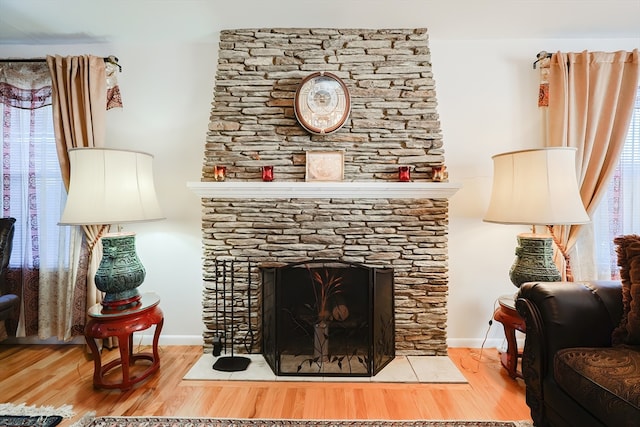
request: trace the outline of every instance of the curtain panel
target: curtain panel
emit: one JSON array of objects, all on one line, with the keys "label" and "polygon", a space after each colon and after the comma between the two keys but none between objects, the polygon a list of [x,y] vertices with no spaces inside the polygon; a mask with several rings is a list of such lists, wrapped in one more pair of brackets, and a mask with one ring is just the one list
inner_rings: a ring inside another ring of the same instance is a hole
[{"label": "curtain panel", "polygon": [[[635,51],[565,53],[557,52],[550,57],[548,74],[549,86],[548,131],[547,144],[551,146],[572,147],[577,148],[576,167],[581,197],[588,214],[592,216],[611,178],[623,147],[633,109],[640,71],[639,53]],[[579,225],[554,227],[554,233],[569,254],[575,256],[575,246],[583,227]],[[558,256],[556,260],[565,279],[567,279],[567,265],[563,257]],[[593,261],[593,249],[587,253],[573,258],[587,258]]]},{"label": "curtain panel", "polygon": [[[69,149],[80,147],[103,147],[106,136],[106,109],[115,106],[122,106],[115,76],[115,72],[110,66],[109,81],[107,79],[107,69],[103,58],[90,55],[64,57],[57,55],[47,57],[47,61],[52,77],[54,122],[58,154],[64,185],[68,189],[70,177]],[[102,257],[102,244],[100,238],[103,233],[109,229],[109,225],[85,225],[81,227],[89,247],[87,268],[86,299],[86,306],[89,307],[102,301],[102,295],[95,286],[95,275]]]}]

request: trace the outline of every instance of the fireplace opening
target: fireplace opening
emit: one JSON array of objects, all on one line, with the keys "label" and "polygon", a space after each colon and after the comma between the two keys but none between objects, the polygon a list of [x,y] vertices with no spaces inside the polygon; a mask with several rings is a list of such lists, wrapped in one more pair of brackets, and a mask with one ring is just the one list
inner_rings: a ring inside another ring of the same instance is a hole
[{"label": "fireplace opening", "polygon": [[262,348],[265,359],[276,375],[329,376],[371,376],[376,374],[395,357],[394,281],[392,268],[374,268],[355,263],[331,260],[315,260],[288,264],[283,266],[261,268],[263,304],[262,308],[263,336]]}]

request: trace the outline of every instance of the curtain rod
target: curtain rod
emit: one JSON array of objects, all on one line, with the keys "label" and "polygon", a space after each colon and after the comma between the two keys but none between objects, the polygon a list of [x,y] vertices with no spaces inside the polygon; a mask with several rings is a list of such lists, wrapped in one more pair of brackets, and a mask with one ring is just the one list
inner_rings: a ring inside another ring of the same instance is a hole
[{"label": "curtain rod", "polygon": [[[46,58],[18,58],[14,59],[0,59],[0,62],[22,62],[26,63],[31,62],[46,62]],[[104,61],[113,64],[118,67],[118,71],[122,72],[122,66],[118,62],[118,58],[112,55],[103,58]]]},{"label": "curtain rod", "polygon": [[551,58],[552,54],[545,51],[540,51],[536,56],[537,59],[536,60],[533,64],[533,69],[535,70],[539,62],[545,59],[550,58]]}]

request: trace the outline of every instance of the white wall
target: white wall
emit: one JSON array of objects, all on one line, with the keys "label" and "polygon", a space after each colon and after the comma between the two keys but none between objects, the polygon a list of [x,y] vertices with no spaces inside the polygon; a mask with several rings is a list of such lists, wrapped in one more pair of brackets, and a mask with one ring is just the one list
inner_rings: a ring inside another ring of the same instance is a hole
[{"label": "white wall", "polygon": [[[438,39],[438,34],[431,34],[432,61],[444,138],[445,157],[451,180],[461,182],[464,186],[451,200],[450,223],[450,294],[448,335],[450,345],[480,347],[498,296],[516,292],[508,277],[519,227],[488,224],[481,222],[490,195],[492,168],[491,156],[500,152],[541,145],[537,97],[537,72],[531,68],[537,51],[564,51],[633,49],[640,45],[639,39],[563,39],[502,39],[468,40]],[[186,187],[186,181],[199,181],[214,82],[218,33],[213,31],[210,36],[198,41],[144,41],[86,45],[0,45],[0,57],[41,57],[47,54],[71,54],[90,53],[98,56],[113,54],[119,57],[123,70],[119,76],[125,109],[108,111],[107,146],[137,149],[155,154],[156,188],[167,220],[125,227],[138,233],[137,244],[139,255],[147,270],[147,278],[140,290],[160,293],[165,319],[161,344],[201,343],[201,281],[200,202]],[[495,323],[489,332],[488,346],[502,345],[503,333]]]},{"label": "white wall", "polygon": [[[463,188],[451,199],[449,252],[450,258],[450,287],[448,341],[450,346],[481,346],[499,296],[505,294],[513,294],[516,290],[508,278],[508,272],[515,256],[516,236],[519,232],[528,231],[526,227],[490,224],[481,222],[490,197],[492,178],[492,155],[507,151],[542,146],[541,118],[537,105],[539,70],[533,70],[532,64],[538,51],[630,50],[639,46],[639,39],[595,40],[514,39],[510,40],[439,40],[432,35],[431,40],[432,60],[440,115],[444,137],[445,159],[452,180],[462,182]],[[504,336],[500,323],[494,323],[489,331],[487,345],[503,345]]]}]

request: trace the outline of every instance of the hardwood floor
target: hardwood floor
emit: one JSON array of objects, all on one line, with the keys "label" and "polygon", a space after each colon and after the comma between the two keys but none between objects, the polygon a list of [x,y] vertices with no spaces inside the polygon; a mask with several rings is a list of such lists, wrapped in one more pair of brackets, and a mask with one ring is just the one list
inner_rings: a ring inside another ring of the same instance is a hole
[{"label": "hardwood floor", "polygon": [[[93,410],[98,415],[141,416],[190,416],[213,417],[321,419],[421,419],[530,420],[529,410],[525,403],[523,381],[510,379],[499,363],[499,355],[495,349],[485,349],[479,362],[479,349],[450,348],[449,355],[468,380],[468,384],[309,383],[183,381],[182,377],[203,352],[200,346],[161,346],[161,367],[159,372],[127,392],[96,390],[92,387],[93,363],[85,354],[82,345],[0,345],[0,403],[59,406],[65,404],[73,405],[76,415],[75,419],[64,421],[67,425]],[[118,356],[117,349],[105,353],[105,359],[110,360]]]}]

